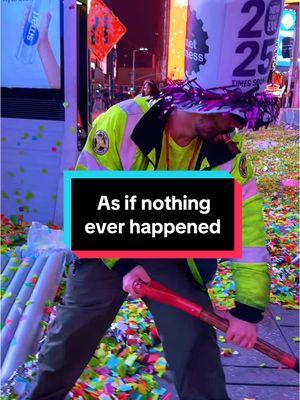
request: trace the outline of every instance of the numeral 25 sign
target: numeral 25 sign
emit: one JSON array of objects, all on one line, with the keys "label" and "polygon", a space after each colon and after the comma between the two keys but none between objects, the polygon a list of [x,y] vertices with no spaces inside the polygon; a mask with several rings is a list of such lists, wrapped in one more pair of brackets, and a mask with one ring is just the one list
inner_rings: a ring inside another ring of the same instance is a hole
[{"label": "numeral 25 sign", "polygon": [[[273,57],[273,51],[277,38],[277,34],[280,22],[282,7],[282,0],[249,0],[242,6],[241,11],[242,14],[248,14],[249,18],[243,27],[238,31],[238,39],[245,39],[237,47],[235,51],[236,54],[246,54],[246,58],[234,69],[233,76],[238,77],[254,77],[257,72],[261,75],[267,74],[271,65]],[[261,63],[255,63],[256,68],[250,67],[250,64],[260,56]],[[263,37],[267,37],[263,41],[259,39]]]}]

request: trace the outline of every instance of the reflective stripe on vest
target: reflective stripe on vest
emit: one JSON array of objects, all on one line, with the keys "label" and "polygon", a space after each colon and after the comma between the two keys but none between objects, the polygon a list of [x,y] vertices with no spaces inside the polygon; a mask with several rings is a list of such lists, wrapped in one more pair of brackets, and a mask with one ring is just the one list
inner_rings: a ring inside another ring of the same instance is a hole
[{"label": "reflective stripe on vest", "polygon": [[229,160],[229,161],[218,166],[218,169],[223,171],[227,171],[227,172],[231,173],[231,172],[233,168],[234,163],[233,159],[231,160]]},{"label": "reflective stripe on vest", "polygon": [[231,262],[238,263],[269,263],[270,261],[270,257],[268,252],[266,248],[264,247],[244,247],[242,250],[242,257],[237,259],[231,259]]},{"label": "reflective stripe on vest", "polygon": [[251,180],[244,184],[242,188],[242,195],[243,201],[244,201],[253,196],[259,193],[258,189],[257,188],[255,179],[251,179]]},{"label": "reflective stripe on vest", "polygon": [[144,114],[139,105],[131,100],[128,100],[117,105],[127,114],[127,119],[125,129],[123,133],[123,138],[121,147],[120,152],[120,157],[122,165],[124,170],[130,170],[135,160],[136,154],[138,148],[132,140],[131,135],[134,129],[138,122]]},{"label": "reflective stripe on vest", "polygon": [[104,167],[96,161],[96,160],[88,151],[84,150],[80,153],[77,164],[87,167],[90,170],[106,170],[108,169]]}]

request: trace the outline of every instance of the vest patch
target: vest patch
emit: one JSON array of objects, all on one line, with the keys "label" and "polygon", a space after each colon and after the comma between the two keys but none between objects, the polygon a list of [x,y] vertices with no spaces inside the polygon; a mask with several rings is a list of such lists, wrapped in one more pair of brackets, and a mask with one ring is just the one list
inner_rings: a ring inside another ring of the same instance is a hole
[{"label": "vest patch", "polygon": [[108,151],[109,147],[109,139],[105,131],[99,130],[101,131],[97,131],[93,139],[93,150],[96,154],[101,155],[103,155]]}]

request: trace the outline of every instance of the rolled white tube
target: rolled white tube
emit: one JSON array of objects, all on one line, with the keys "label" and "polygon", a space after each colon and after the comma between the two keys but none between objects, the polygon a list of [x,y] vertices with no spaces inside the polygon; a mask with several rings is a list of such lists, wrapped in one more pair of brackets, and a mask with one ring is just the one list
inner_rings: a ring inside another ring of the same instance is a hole
[{"label": "rolled white tube", "polygon": [[0,264],[1,266],[1,273],[3,272],[9,260],[9,257],[5,254],[1,254],[1,262],[0,260],[1,264]]},{"label": "rolled white tube", "polygon": [[31,268],[29,272],[25,283],[20,290],[17,297],[17,302],[14,298],[14,303],[10,309],[6,319],[6,323],[2,329],[0,338],[1,348],[0,355],[1,353],[1,366],[5,358],[8,348],[16,330],[26,305],[26,303],[29,299],[34,289],[34,285],[26,285],[31,283],[34,276],[35,275],[39,276],[42,269],[45,264],[47,257],[43,256],[39,256]]},{"label": "rolled white tube", "polygon": [[37,347],[37,342],[41,329],[40,323],[44,312],[45,304],[46,300],[53,300],[55,294],[62,275],[65,257],[64,251],[50,255],[44,267],[37,283],[29,300],[32,303],[27,307],[25,309],[13,339],[13,344],[9,348],[2,367],[1,385],[8,379],[18,366],[25,362],[28,355],[29,354],[36,351]]}]

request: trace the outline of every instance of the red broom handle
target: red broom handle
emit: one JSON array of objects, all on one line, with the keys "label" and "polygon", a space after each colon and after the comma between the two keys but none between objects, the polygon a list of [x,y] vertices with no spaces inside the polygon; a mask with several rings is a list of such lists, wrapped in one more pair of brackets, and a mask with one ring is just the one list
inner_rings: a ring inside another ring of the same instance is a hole
[{"label": "red broom handle", "polygon": [[[226,332],[228,328],[228,321],[211,312],[206,311],[200,306],[192,302],[177,295],[167,288],[155,281],[151,281],[148,285],[140,281],[136,281],[133,285],[134,291],[142,297],[146,297],[152,300],[166,304],[181,310],[211,325],[224,332]],[[273,359],[283,365],[298,372],[299,372],[299,359],[258,338],[254,346],[255,349]]]}]

